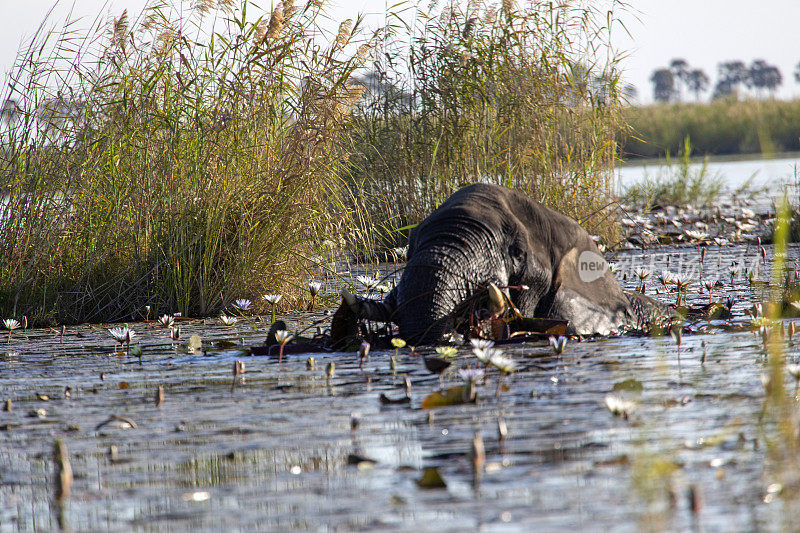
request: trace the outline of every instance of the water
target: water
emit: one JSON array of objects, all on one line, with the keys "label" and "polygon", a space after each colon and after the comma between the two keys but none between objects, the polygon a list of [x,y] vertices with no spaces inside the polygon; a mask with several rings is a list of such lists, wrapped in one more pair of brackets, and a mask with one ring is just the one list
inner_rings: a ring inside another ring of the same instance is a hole
[{"label": "water", "polygon": [[[765,188],[771,191],[779,190],[782,184],[795,183],[795,167],[800,165],[800,154],[793,154],[783,154],[771,159],[718,158],[709,160],[707,169],[709,176],[719,176],[730,190],[734,190],[748,183],[755,189]],[[664,161],[648,161],[644,163],[633,163],[620,166],[617,170],[617,183],[623,189],[647,177],[655,177],[659,175],[659,170],[663,168]],[[697,160],[690,166],[694,171],[698,170],[702,164],[702,160]]]},{"label": "water", "polygon": [[[60,436],[68,447],[76,479],[62,516],[72,530],[159,531],[453,531],[675,530],[738,531],[791,529],[792,514],[780,496],[767,504],[769,485],[783,480],[786,467],[767,460],[767,443],[775,434],[762,420],[764,359],[760,338],[744,328],[743,310],[761,295],[738,278],[734,288],[717,289],[715,298],[733,295],[738,299],[730,331],[701,322],[692,324],[679,349],[669,337],[620,337],[571,342],[559,359],[544,342],[507,347],[522,369],[504,380],[509,389],[494,397],[498,376],[492,372],[476,403],[423,411],[419,403],[439,385],[407,349],[398,359],[397,376],[389,370],[388,352],[373,351],[361,372],[355,353],[316,354],[316,369],[306,369],[306,355],[278,359],[246,355],[243,345],[262,342],[265,334],[242,322],[231,328],[212,320],[183,322],[183,336],[201,334],[206,354],[184,354],[156,324],[134,324],[144,361],[117,354],[104,326],[69,328],[63,340],[55,330],[15,331],[10,342],[0,336],[0,399],[12,398],[13,411],[0,413],[0,531],[56,531],[52,451],[54,439]],[[730,259],[758,261],[756,246],[708,247],[703,275],[727,278]],[[629,421],[609,414],[604,398],[627,379],[641,383],[642,391],[624,393],[639,405]],[[488,467],[478,490],[473,487],[469,450],[475,431],[483,434]],[[699,262],[697,247],[664,248],[670,255],[670,268]],[[448,488],[424,489],[416,485],[423,467],[437,466]],[[666,268],[666,256],[636,251],[618,253],[617,262],[651,261],[654,269]],[[380,405],[378,395],[403,396],[403,373],[413,381],[410,405]],[[444,378],[445,387],[460,383],[455,368],[476,363],[464,348]],[[95,428],[114,413],[135,420],[137,429]],[[292,328],[326,317],[318,313],[284,316]],[[238,358],[246,363],[245,381],[232,389],[232,365]],[[703,509],[693,514],[687,494],[692,486],[701,497]],[[370,468],[347,463],[351,453],[378,461]],[[506,441],[498,441],[496,427],[501,416],[509,427]],[[165,402],[157,408],[153,400],[158,385],[165,386]],[[709,296],[694,291],[689,300],[703,304]],[[326,379],[326,363],[335,362],[335,377]],[[360,427],[351,432],[351,416],[361,414]],[[44,419],[29,414],[40,407],[48,412]],[[658,295],[671,303],[675,295]]]}]

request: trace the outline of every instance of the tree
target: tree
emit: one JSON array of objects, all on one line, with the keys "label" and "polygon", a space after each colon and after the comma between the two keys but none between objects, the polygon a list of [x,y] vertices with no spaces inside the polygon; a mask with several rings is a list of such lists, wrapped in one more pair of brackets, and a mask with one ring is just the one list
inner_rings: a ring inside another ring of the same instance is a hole
[{"label": "tree", "polygon": [[713,97],[716,98],[727,96],[737,92],[742,85],[749,86],[750,82],[749,70],[745,64],[741,61],[736,60],[734,61],[729,61],[718,64],[718,70],[719,78],[716,84]]},{"label": "tree", "polygon": [[675,89],[677,98],[680,99],[681,93],[681,85],[688,86],[687,76],[689,72],[689,65],[687,61],[681,58],[676,58],[671,60],[669,67],[669,69],[673,74],[675,82]]},{"label": "tree", "polygon": [[799,82],[800,82],[800,61],[796,66],[795,68],[794,75],[796,81]]},{"label": "tree", "polygon": [[685,81],[688,90],[694,93],[695,99],[699,101],[700,97],[700,93],[707,90],[710,80],[703,70],[699,69],[693,69],[686,74]]},{"label": "tree", "polygon": [[749,69],[750,84],[757,89],[765,89],[771,93],[782,83],[782,76],[779,69],[776,66],[770,65],[763,59],[758,59],[753,61]]},{"label": "tree", "polygon": [[655,101],[665,102],[669,102],[675,99],[677,95],[677,91],[675,87],[675,77],[673,73],[670,69],[662,68],[654,71],[650,79],[653,84],[654,93],[653,93]]}]

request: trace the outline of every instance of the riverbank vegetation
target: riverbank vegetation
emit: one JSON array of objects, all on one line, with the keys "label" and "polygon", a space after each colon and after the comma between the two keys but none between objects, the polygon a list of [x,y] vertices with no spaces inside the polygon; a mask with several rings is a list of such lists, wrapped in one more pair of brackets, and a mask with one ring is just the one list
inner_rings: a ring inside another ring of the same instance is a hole
[{"label": "riverbank vegetation", "polygon": [[690,137],[695,154],[706,155],[754,154],[772,155],[779,152],[800,150],[800,137],[797,126],[800,122],[800,100],[789,101],[723,98],[706,103],[662,104],[640,107],[626,107],[623,112],[624,121],[630,125],[630,135],[624,131],[620,137],[620,151],[623,157],[664,157],[665,153],[677,154],[682,150],[685,137]]},{"label": "riverbank vegetation", "polygon": [[401,244],[405,231],[464,183],[485,180],[516,187],[582,221],[593,233],[614,233],[608,220],[616,133],[621,124],[617,102],[615,60],[596,53],[598,43],[608,41],[608,13],[585,9],[579,2],[519,9],[507,1],[500,10],[471,4],[435,13],[387,14],[387,26],[375,32],[363,31],[361,19],[344,21],[333,35],[326,34],[322,1],[299,6],[284,0],[269,13],[229,0],[216,2],[153,3],[139,16],[124,14],[83,33],[74,20],[38,33],[21,53],[5,88],[0,166],[0,311],[4,317],[26,315],[36,322],[112,321],[139,316],[147,305],[155,312],[214,315],[241,295],[256,299],[265,292],[285,294],[283,305],[298,306],[308,275],[328,271],[342,250],[363,257],[375,256],[382,247]]}]

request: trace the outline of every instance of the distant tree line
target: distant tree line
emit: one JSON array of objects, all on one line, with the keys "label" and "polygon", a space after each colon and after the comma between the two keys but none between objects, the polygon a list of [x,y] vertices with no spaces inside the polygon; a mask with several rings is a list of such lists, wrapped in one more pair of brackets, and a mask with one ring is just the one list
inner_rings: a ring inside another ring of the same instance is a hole
[{"label": "distant tree line", "polygon": [[[712,99],[723,98],[740,92],[744,89],[753,90],[756,94],[772,96],[777,88],[783,83],[783,77],[779,68],[761,59],[756,59],[748,65],[742,61],[734,60],[719,63],[717,69],[718,77],[711,94]],[[659,102],[675,102],[682,101],[686,94],[692,94],[695,100],[700,100],[702,94],[710,89],[710,80],[707,74],[701,69],[692,68],[685,59],[677,58],[671,61],[668,67],[656,69],[649,79],[653,85],[653,98]],[[794,72],[795,79],[800,83],[800,62]]]}]

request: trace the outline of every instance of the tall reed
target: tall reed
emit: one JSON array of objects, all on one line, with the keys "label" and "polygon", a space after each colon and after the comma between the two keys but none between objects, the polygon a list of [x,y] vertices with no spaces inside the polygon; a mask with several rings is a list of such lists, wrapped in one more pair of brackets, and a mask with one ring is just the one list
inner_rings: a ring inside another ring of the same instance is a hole
[{"label": "tall reed", "polygon": [[347,157],[346,124],[359,92],[352,75],[365,62],[370,42],[352,43],[353,21],[345,23],[332,45],[320,37],[321,3],[314,1],[300,8],[284,0],[269,13],[256,13],[253,4],[228,1],[181,3],[152,2],[136,21],[123,15],[83,33],[69,20],[60,30],[41,30],[19,57],[3,101],[13,102],[3,129],[0,188],[7,195],[0,225],[0,311],[4,316],[26,314],[63,321],[116,320],[129,317],[146,304],[164,310],[203,315],[218,311],[236,297],[271,291],[291,292],[325,248],[323,238],[340,215],[330,208],[341,204],[339,176]]},{"label": "tall reed", "polygon": [[[370,90],[370,97],[359,109],[354,135],[359,157],[353,166],[355,186],[367,196],[390,201],[370,203],[370,217],[388,229],[415,224],[460,186],[478,181],[497,183],[520,189],[549,206],[585,222],[591,232],[614,233],[607,206],[613,200],[610,171],[616,158],[614,136],[619,125],[617,58],[603,53],[615,15],[585,6],[584,2],[528,3],[522,9],[507,1],[500,10],[472,1],[446,3],[437,13],[418,9],[411,18],[410,35],[382,40],[380,59],[365,83]],[[384,231],[384,239],[391,242],[400,240],[397,232]]]}]

